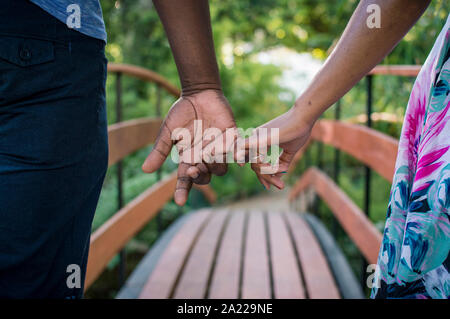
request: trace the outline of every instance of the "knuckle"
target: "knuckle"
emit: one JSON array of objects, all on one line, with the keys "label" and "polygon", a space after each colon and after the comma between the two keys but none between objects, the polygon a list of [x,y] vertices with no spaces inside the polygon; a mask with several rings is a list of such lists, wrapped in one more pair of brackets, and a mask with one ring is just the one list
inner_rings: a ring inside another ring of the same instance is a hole
[{"label": "knuckle", "polygon": [[190,177],[186,176],[182,176],[178,177],[179,184],[186,184],[190,182],[191,181]]},{"label": "knuckle", "polygon": [[228,166],[224,164],[225,165],[218,165],[215,170],[215,175],[220,176],[222,176],[226,174],[228,169]]}]

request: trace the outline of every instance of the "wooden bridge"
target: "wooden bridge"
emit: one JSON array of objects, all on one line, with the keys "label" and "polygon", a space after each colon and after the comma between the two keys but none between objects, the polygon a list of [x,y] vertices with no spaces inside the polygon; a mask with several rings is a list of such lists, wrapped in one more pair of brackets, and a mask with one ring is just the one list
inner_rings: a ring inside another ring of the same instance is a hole
[{"label": "wooden bridge", "polygon": [[[366,212],[362,211],[336,184],[337,171],[333,180],[317,167],[309,167],[289,191],[226,206],[214,206],[216,195],[210,186],[202,186],[197,188],[213,206],[189,213],[178,218],[160,237],[127,280],[117,297],[122,298],[347,298],[365,298],[362,289],[343,254],[331,234],[317,217],[305,212],[315,195],[321,198],[328,206],[337,220],[364,257],[367,263],[375,263],[381,242],[381,234],[370,221],[366,215],[369,205],[371,169],[391,183],[398,144],[396,140],[370,128],[372,75],[417,76],[420,66],[378,66],[367,75],[368,103],[368,126],[346,123],[336,120],[320,120],[314,127],[310,141],[298,152],[289,171],[290,175],[308,147],[314,142],[331,146],[354,157],[366,166]],[[121,160],[132,153],[154,142],[161,123],[161,118],[145,118],[121,122],[121,76],[126,75],[156,84],[158,91],[164,90],[175,98],[179,96],[180,91],[161,76],[149,70],[130,65],[110,64],[108,68],[109,72],[116,75],[116,86],[117,124],[110,125],[109,132],[110,155],[109,166],[117,165],[119,204],[119,211],[92,234],[85,289],[89,289],[108,264],[143,227],[156,216],[167,202],[171,201],[176,182],[176,172],[160,180],[128,204],[123,206]],[[157,114],[161,116],[159,104]]]}]

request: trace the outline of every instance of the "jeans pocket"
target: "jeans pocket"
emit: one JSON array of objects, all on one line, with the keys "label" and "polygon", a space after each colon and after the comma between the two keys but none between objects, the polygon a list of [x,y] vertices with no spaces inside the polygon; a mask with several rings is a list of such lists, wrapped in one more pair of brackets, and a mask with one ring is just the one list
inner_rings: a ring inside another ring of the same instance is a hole
[{"label": "jeans pocket", "polygon": [[0,36],[0,59],[20,67],[27,67],[42,64],[55,60],[54,51],[54,44],[50,41],[41,40],[26,38],[16,37]]},{"label": "jeans pocket", "polygon": [[67,45],[56,43],[50,40],[40,40],[28,37],[0,35],[0,109],[5,111],[5,107],[18,107],[17,103],[22,101],[22,104],[41,97],[45,97],[54,92],[61,92],[65,87],[67,90],[70,85],[71,61],[70,49]]}]

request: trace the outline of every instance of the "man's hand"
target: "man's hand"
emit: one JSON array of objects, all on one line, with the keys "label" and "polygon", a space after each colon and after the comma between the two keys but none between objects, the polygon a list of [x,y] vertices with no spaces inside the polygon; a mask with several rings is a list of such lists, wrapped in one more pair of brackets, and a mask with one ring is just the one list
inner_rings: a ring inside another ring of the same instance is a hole
[{"label": "man's hand", "polygon": [[[175,143],[181,156],[181,161],[178,168],[178,180],[174,197],[177,205],[184,205],[193,182],[204,185],[210,181],[210,174],[222,175],[226,173],[227,168],[226,164],[207,165],[200,160],[193,162],[185,156],[189,149],[196,146],[199,132],[194,132],[194,120],[201,120],[202,128],[200,133],[209,128],[214,127],[222,131],[235,126],[232,112],[222,92],[218,67],[215,54],[210,17],[208,0],[152,0],[161,19],[171,47],[180,78],[182,93],[182,97],[173,105],[162,126],[160,133],[153,150],[143,165],[143,171],[151,173],[158,169],[164,161]],[[175,130],[185,128],[190,131],[191,139],[182,141],[179,137],[174,141],[170,138],[173,132],[176,138]],[[197,145],[201,149],[202,145]]]},{"label": "man's hand", "polygon": [[[183,156],[186,151],[191,150],[199,143],[203,143],[198,147],[201,149],[212,141],[203,139],[203,133],[209,128],[216,128],[223,132],[228,128],[232,128],[236,127],[232,111],[223,93],[219,90],[205,90],[187,96],[183,96],[177,101],[173,105],[169,111],[162,125],[153,149],[142,166],[143,171],[147,173],[152,173],[161,167],[164,162],[171,151],[173,145],[175,144],[180,155],[180,162],[178,168],[178,178],[174,198],[176,203],[181,206],[187,202],[188,195],[193,183],[200,184],[206,184],[210,182],[211,174],[220,176],[225,174],[227,170],[227,163],[209,163],[200,162],[192,157]],[[182,136],[178,136],[177,131],[183,128],[187,129],[190,134],[190,140],[183,140]],[[194,127],[194,120],[201,120],[201,132],[199,132],[199,127]]]}]

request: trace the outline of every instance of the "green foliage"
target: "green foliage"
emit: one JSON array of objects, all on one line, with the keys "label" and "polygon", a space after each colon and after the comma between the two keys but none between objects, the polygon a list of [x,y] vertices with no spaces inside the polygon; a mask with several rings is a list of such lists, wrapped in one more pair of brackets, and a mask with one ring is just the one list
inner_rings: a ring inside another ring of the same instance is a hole
[{"label": "green foliage", "polygon": [[[224,92],[231,103],[238,127],[256,127],[287,110],[296,98],[291,94],[291,101],[280,102],[280,95],[290,94],[278,82],[283,70],[274,65],[261,64],[255,58],[257,53],[276,47],[285,47],[301,52],[308,52],[317,58],[324,59],[341,34],[358,1],[276,0],[250,0],[246,1],[210,0],[210,6],[215,44]],[[175,84],[179,84],[176,67],[162,26],[150,0],[119,0],[115,1],[102,1],[103,12],[108,33],[107,56],[110,62],[122,62],[142,66],[161,74]],[[423,64],[449,11],[449,2],[444,0],[434,0],[421,19],[383,63],[392,64]],[[402,118],[414,80],[395,77],[374,77],[374,111],[394,113]],[[123,120],[156,115],[156,87],[138,80],[123,77],[122,88]],[[227,176],[212,179],[212,185],[219,195],[220,203],[250,196],[264,190],[249,167],[241,168],[231,163]],[[151,149],[145,148],[124,159],[124,194],[126,203],[130,201],[156,181],[156,174],[148,175],[141,173],[140,166]],[[117,190],[116,167],[111,167],[107,175],[94,222],[93,229],[97,228],[117,211]],[[342,162],[341,186],[358,205],[362,205],[363,192],[361,164],[346,155]],[[361,82],[342,99],[342,118],[349,118],[365,112],[366,95],[365,83]],[[373,220],[383,222],[389,193],[389,184],[377,176],[373,176]],[[187,206],[180,209],[170,202],[165,208],[159,223],[162,230],[178,216],[194,208],[207,204],[198,192],[193,191]],[[115,76],[109,76],[107,82],[108,120],[110,124],[116,122],[115,103]],[[137,239],[150,246],[157,237],[158,222],[154,220],[137,237]],[[397,138],[401,128],[400,124],[376,123],[376,128]],[[334,151],[326,147],[324,154],[324,160],[328,171],[332,166]],[[162,94],[162,114],[166,113],[174,99],[166,94]],[[167,160],[161,171],[163,176],[176,169],[176,165]],[[335,112],[331,108],[323,117],[332,118]]]}]

